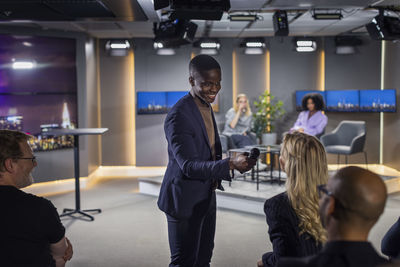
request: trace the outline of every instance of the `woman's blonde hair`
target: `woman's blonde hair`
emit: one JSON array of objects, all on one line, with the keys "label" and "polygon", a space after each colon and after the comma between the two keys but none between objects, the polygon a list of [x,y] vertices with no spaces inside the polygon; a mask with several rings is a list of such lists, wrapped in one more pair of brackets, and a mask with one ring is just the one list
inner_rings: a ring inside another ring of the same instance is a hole
[{"label": "woman's blonde hair", "polygon": [[246,111],[245,115],[247,116],[251,116],[252,114],[250,107],[248,98],[247,98],[246,94],[239,94],[236,98],[236,100],[234,104],[234,108],[235,112],[237,112],[239,107],[238,103],[241,97],[242,98],[246,98],[247,102],[246,107]]},{"label": "woman's blonde hair", "polygon": [[289,200],[299,220],[300,235],[306,233],[312,236],[318,242],[322,243],[326,241],[326,232],[321,223],[319,213],[319,199],[317,189],[317,185],[326,184],[328,179],[328,172],[326,154],[324,147],[318,139],[313,136],[298,132],[286,134],[283,141],[283,145],[281,151],[281,156],[284,162],[284,170],[287,175],[286,187]]}]

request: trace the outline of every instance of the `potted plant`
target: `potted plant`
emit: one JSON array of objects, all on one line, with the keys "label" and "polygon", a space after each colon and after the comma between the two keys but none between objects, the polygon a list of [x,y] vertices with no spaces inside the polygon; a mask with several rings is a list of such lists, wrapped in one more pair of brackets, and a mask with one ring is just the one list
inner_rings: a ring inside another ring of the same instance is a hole
[{"label": "potted plant", "polygon": [[255,101],[254,104],[256,111],[253,115],[254,118],[253,123],[253,127],[252,131],[256,133],[257,137],[261,144],[266,145],[271,145],[276,144],[277,134],[273,132],[274,130],[274,122],[285,114],[285,111],[282,107],[284,102],[276,100],[274,96],[267,92],[265,92],[259,97],[259,101]]}]

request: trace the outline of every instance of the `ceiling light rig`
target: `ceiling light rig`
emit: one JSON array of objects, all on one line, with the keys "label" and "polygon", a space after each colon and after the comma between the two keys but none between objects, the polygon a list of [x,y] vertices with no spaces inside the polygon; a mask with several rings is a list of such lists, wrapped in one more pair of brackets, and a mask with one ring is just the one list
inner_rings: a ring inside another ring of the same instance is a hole
[{"label": "ceiling light rig", "polygon": [[315,20],[340,20],[343,18],[342,11],[341,9],[333,9],[335,10],[329,9],[313,9],[312,12],[312,16],[314,19]]},{"label": "ceiling light rig", "polygon": [[256,14],[230,14],[228,17],[229,20],[233,22],[254,22],[262,19],[262,17]]}]

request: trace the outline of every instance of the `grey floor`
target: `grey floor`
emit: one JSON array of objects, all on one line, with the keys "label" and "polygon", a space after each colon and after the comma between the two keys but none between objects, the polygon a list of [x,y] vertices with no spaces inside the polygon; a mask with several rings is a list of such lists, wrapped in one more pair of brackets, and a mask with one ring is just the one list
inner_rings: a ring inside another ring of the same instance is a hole
[{"label": "grey floor", "polygon": [[[127,266],[144,267],[168,266],[169,256],[166,222],[164,214],[157,209],[156,198],[139,194],[137,179],[133,178],[103,180],[92,188],[82,192],[82,208],[101,208],[103,212],[95,216],[95,222],[88,222],[66,218],[62,220],[67,230],[66,236],[71,240],[74,248],[74,256],[67,266],[82,267],[96,266],[107,267]],[[238,267],[255,266],[262,253],[271,250],[271,244],[268,239],[266,222],[264,217],[225,210],[218,210],[217,217],[217,228],[212,266],[231,267]],[[400,194],[395,194],[390,197],[384,214],[371,232],[370,238],[376,248],[380,250],[380,240],[390,225],[395,222],[400,214]],[[72,192],[59,195],[48,197],[61,212],[63,208],[74,207],[74,196]]]}]

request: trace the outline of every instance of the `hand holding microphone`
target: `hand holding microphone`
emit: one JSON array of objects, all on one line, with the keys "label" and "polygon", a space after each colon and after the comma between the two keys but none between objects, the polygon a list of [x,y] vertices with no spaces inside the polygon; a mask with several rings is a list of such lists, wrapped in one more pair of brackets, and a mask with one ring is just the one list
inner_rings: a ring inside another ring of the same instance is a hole
[{"label": "hand holding microphone", "polygon": [[235,169],[242,173],[246,172],[252,169],[255,165],[260,154],[260,150],[256,148],[252,148],[249,154],[248,152],[247,152],[240,154],[234,158],[230,158],[230,167],[232,170]]}]

